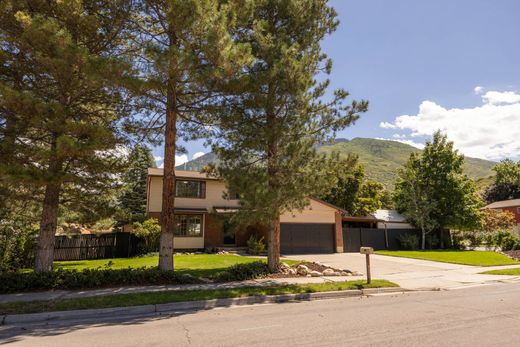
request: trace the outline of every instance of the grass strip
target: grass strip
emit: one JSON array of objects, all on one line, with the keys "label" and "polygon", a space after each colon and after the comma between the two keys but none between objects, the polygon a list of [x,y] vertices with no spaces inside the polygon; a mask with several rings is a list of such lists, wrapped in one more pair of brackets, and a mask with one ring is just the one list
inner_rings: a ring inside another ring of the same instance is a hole
[{"label": "grass strip", "polygon": [[520,262],[514,260],[500,253],[489,251],[468,251],[446,250],[431,250],[429,251],[377,251],[374,253],[381,255],[417,259],[465,265],[478,266],[495,266],[520,264]]},{"label": "grass strip", "polygon": [[502,275],[519,276],[520,276],[520,268],[512,268],[510,269],[491,270],[489,271],[479,273],[481,274]]},{"label": "grass strip", "polygon": [[99,308],[107,308],[178,302],[230,298],[264,295],[273,295],[307,293],[347,290],[369,288],[398,287],[397,284],[384,280],[374,280],[369,285],[364,281],[348,281],[332,283],[269,286],[265,287],[245,287],[228,289],[208,290],[187,290],[141,293],[115,295],[47,301],[16,302],[0,304],[0,315],[17,314],[75,310]]}]

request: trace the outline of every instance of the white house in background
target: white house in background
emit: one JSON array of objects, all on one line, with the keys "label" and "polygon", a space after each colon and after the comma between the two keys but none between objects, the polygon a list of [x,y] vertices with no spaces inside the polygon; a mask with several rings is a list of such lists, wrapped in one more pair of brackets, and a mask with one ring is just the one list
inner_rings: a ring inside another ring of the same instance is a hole
[{"label": "white house in background", "polygon": [[372,215],[378,220],[377,225],[377,229],[416,229],[412,225],[407,222],[405,217],[396,210],[380,209],[375,212]]}]

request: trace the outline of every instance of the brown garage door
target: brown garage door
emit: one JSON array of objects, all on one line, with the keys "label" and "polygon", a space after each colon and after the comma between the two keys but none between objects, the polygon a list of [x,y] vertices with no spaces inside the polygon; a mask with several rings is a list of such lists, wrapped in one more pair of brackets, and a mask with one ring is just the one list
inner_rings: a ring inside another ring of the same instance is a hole
[{"label": "brown garage door", "polygon": [[281,223],[281,253],[288,254],[322,253],[334,253],[334,224],[315,224],[285,223]]}]

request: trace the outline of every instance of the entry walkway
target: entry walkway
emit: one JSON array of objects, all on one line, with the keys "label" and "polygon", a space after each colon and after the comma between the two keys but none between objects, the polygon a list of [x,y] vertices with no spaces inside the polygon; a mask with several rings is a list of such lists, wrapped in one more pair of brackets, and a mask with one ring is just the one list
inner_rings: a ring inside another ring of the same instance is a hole
[{"label": "entry walkway", "polygon": [[[489,275],[479,274],[484,271],[507,268],[519,268],[520,265],[510,265],[504,266],[482,267],[445,263],[423,260],[378,255],[374,254],[371,256],[371,266],[372,278],[385,279],[399,284],[402,288],[415,290],[428,289],[454,289],[472,286],[499,283],[520,282],[520,276]],[[366,273],[365,255],[354,253],[335,253],[337,254],[293,255],[286,257],[292,259],[303,259],[323,263],[339,269],[346,269]]]}]

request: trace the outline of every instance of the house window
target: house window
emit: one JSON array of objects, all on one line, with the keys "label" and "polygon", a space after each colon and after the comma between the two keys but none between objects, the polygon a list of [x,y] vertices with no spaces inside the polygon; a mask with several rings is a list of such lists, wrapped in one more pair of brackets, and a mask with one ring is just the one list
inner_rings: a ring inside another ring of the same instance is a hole
[{"label": "house window", "polygon": [[190,180],[176,180],[176,197],[189,198],[205,198],[206,185],[204,181]]},{"label": "house window", "polygon": [[520,214],[520,207],[517,207],[517,214]]},{"label": "house window", "polygon": [[175,236],[188,237],[202,237],[202,220],[203,216],[194,214],[179,214],[175,216]]},{"label": "house window", "polygon": [[233,190],[228,190],[227,197],[228,200],[239,200],[240,198],[240,197],[239,193]]}]

